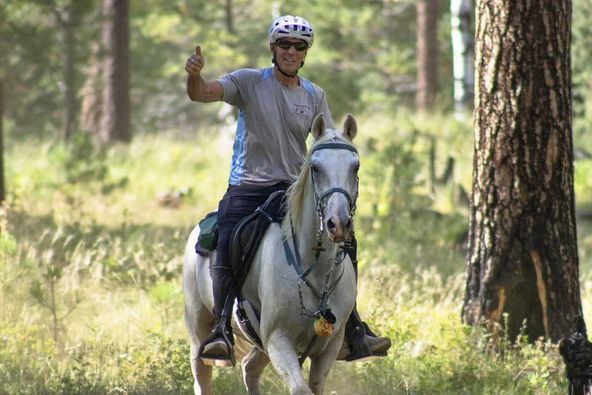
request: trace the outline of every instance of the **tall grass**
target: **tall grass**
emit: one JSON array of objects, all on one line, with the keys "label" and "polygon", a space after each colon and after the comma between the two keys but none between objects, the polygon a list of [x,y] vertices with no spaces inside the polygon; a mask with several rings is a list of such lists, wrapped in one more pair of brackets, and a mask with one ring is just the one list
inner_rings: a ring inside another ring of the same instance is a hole
[{"label": "tall grass", "polygon": [[[204,133],[188,141],[170,135],[138,137],[130,146],[118,146],[102,152],[82,137],[69,146],[37,142],[12,146],[7,158],[9,199],[0,214],[0,394],[181,394],[193,391],[187,343],[182,317],[181,270],[185,238],[198,219],[214,208],[225,188],[230,151],[226,134]],[[493,348],[482,330],[465,326],[459,321],[464,289],[464,263],[463,238],[466,231],[466,215],[446,188],[466,187],[466,168],[458,168],[450,184],[430,188],[426,156],[432,136],[442,132],[446,138],[438,139],[436,172],[440,174],[448,152],[457,156],[460,164],[469,162],[463,137],[445,143],[450,136],[466,132],[466,126],[449,120],[439,120],[420,132],[414,120],[381,121],[361,119],[358,145],[362,154],[361,194],[357,220],[361,265],[359,306],[364,318],[380,333],[390,336],[394,343],[388,357],[361,364],[336,363],[325,392],[339,394],[551,394],[566,391],[563,367],[554,345],[502,342]],[[213,383],[219,394],[244,394],[239,369],[216,369]],[[584,307],[588,317],[591,289],[588,227],[581,226]],[[287,393],[285,387],[270,367],[262,378],[265,394]],[[588,184],[578,184],[578,190],[589,192]]]}]

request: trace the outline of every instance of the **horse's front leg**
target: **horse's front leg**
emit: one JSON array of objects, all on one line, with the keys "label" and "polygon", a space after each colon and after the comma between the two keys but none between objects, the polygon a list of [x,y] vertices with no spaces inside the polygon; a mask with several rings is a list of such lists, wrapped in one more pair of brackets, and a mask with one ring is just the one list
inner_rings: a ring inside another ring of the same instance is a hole
[{"label": "horse's front leg", "polygon": [[311,363],[309,377],[309,384],[311,389],[315,395],[319,395],[323,394],[325,384],[330,370],[335,361],[340,350],[343,339],[343,336],[338,336],[330,342],[322,355],[315,358],[311,358]]},{"label": "horse's front leg", "polygon": [[249,395],[260,395],[260,378],[265,368],[270,361],[268,356],[263,352],[254,346],[247,355],[242,360],[243,379]]},{"label": "horse's front leg", "polygon": [[266,348],[270,359],[274,367],[283,378],[289,388],[291,395],[313,395],[312,391],[307,385],[299,363],[297,355],[291,338],[281,330],[276,330],[269,335]]}]

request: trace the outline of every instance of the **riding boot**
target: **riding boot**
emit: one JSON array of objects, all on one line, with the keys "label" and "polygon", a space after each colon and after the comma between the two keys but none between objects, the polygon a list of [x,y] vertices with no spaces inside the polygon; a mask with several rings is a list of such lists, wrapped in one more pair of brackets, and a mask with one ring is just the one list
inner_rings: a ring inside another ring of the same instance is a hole
[{"label": "riding boot", "polygon": [[202,362],[207,365],[224,366],[235,366],[235,357],[233,348],[234,344],[234,340],[232,330],[232,314],[234,302],[238,292],[234,276],[230,268],[222,267],[214,267],[213,274],[214,306],[215,324],[210,336],[201,344],[198,355]]},{"label": "riding boot", "polygon": [[[374,332],[370,329],[367,323],[363,322],[358,313],[356,304],[346,324],[345,331],[345,340],[341,350],[337,358],[338,360],[355,361],[361,361],[374,357],[387,356],[387,350],[391,347],[391,340],[387,337],[376,336]],[[350,257],[353,265],[357,284],[358,277],[357,256],[357,241],[352,233],[349,242],[345,243],[344,248]]]}]

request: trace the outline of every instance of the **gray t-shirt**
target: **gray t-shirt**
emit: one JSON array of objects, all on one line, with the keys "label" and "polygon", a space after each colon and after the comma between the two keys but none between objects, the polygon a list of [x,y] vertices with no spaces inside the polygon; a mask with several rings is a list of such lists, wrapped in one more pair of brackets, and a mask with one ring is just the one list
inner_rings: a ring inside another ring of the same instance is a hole
[{"label": "gray t-shirt", "polygon": [[234,145],[229,184],[234,185],[246,184],[266,186],[281,182],[291,182],[295,180],[306,153],[306,140],[314,119],[320,113],[324,113],[327,127],[335,128],[324,92],[320,87],[301,77],[299,86],[291,88],[284,85],[273,76],[272,67],[263,69],[241,69],[225,75],[219,79],[224,89],[223,101],[240,109]]}]

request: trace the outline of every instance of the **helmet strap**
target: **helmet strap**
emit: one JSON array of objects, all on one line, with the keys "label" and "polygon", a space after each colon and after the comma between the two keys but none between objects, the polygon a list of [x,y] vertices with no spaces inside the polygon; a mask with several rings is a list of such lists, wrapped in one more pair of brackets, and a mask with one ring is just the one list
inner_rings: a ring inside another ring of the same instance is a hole
[{"label": "helmet strap", "polygon": [[[275,49],[273,52],[272,62],[277,68],[280,73],[285,76],[289,78],[296,78],[298,73],[298,69],[293,75],[285,72],[281,69],[276,59],[275,53]],[[300,68],[304,65],[304,61],[303,61],[300,66]]]}]

